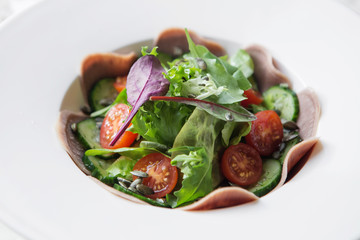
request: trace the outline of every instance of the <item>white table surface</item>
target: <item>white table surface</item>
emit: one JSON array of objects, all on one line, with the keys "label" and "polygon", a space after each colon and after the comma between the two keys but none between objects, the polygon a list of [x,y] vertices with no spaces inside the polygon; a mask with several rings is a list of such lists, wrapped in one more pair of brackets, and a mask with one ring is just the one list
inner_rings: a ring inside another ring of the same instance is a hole
[{"label": "white table surface", "polygon": [[[26,11],[27,9],[41,0],[0,0],[0,23],[11,16],[16,14],[22,11]],[[25,240],[27,236],[21,236],[6,225],[6,222],[0,222],[0,240]],[[340,0],[343,4],[347,6],[352,10],[358,13],[360,18],[360,0]]]}]

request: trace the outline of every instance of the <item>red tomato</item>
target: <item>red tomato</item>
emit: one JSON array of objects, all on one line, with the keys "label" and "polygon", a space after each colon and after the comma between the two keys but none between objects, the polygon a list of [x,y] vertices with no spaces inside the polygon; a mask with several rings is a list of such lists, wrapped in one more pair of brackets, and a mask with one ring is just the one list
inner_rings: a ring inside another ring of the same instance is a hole
[{"label": "red tomato", "polygon": [[124,122],[127,118],[130,112],[129,106],[122,104],[118,104],[110,109],[103,121],[100,131],[100,143],[103,148],[112,149],[124,147],[129,147],[134,141],[137,137],[137,134],[131,133],[133,132],[125,131],[124,133],[114,146],[110,146],[110,143],[120,129]]},{"label": "red tomato", "polygon": [[[153,189],[154,194],[146,196],[153,199],[154,199],[166,196],[166,194],[170,193],[174,188],[177,182],[178,176],[178,171],[176,167],[171,165],[171,159],[167,157],[160,153],[152,153],[140,159],[134,166],[133,170],[142,171],[148,173],[149,177],[143,179],[143,184]],[[133,179],[136,179],[135,175]]]},{"label": "red tomato", "polygon": [[247,143],[255,148],[259,152],[261,156],[267,156],[271,155],[274,151],[278,149],[283,137],[283,127],[280,118],[275,111],[269,110],[265,110],[267,111],[262,111],[255,114],[257,118],[252,124],[250,132],[245,138],[246,142]]},{"label": "red tomato", "polygon": [[118,92],[120,92],[124,89],[126,88],[127,76],[120,76],[122,77],[117,77],[115,82],[114,85],[114,86]]},{"label": "red tomato", "polygon": [[221,163],[221,168],[222,172],[227,179],[231,182],[236,184],[240,186],[246,186],[257,182],[262,174],[262,160],[258,152],[254,148],[249,145],[243,143],[239,143],[239,144],[228,147],[225,151],[222,158]]},{"label": "red tomato", "polygon": [[244,91],[244,96],[248,98],[247,99],[240,102],[241,106],[246,107],[247,107],[252,104],[258,105],[262,103],[263,100],[260,94],[252,89],[251,89]]}]

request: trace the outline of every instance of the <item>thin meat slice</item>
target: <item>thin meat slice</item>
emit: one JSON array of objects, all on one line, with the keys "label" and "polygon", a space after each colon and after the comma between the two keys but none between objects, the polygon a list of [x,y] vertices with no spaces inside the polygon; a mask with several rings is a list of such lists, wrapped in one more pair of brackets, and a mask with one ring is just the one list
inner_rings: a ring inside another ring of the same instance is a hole
[{"label": "thin meat slice", "polygon": [[229,187],[225,187],[219,188],[213,191],[198,201],[190,205],[184,207],[180,207],[179,209],[189,211],[209,210],[228,207],[235,206],[255,201],[259,199],[256,195],[240,187],[231,186]]},{"label": "thin meat slice", "polygon": [[71,128],[71,124],[79,122],[89,117],[81,113],[77,113],[67,110],[62,110],[60,114],[57,125],[57,132],[63,146],[70,157],[77,166],[81,171],[88,175],[91,174],[89,170],[87,170],[82,161],[83,156],[85,151],[85,149],[79,141]]},{"label": "thin meat slice", "polygon": [[[288,152],[283,164],[282,175],[279,183],[275,189],[279,188],[287,181],[298,173],[308,160],[310,154],[308,154],[319,140],[319,139],[316,135],[317,128],[320,117],[320,104],[316,95],[314,91],[310,88],[306,88],[297,94],[299,101],[299,105],[300,109],[297,124],[299,127],[299,133],[303,141],[291,148]],[[296,165],[300,166],[295,168]]]},{"label": "thin meat slice", "polygon": [[291,172],[291,171],[295,166],[297,163],[298,165],[301,160],[303,162],[302,166],[306,163],[309,157],[308,153],[312,150],[315,145],[319,140],[319,138],[315,137],[304,140],[290,149],[284,161],[283,165],[281,178],[278,184],[273,190],[277,189],[283,185],[288,180],[288,176],[291,174],[292,178],[301,168],[296,168],[296,172]]},{"label": "thin meat slice", "polygon": [[[188,42],[185,34],[185,30],[181,28],[170,28],[161,32],[155,40],[154,42],[154,46],[158,46],[158,51],[168,54],[174,57],[178,57],[184,53],[189,52]],[[189,31],[190,36],[194,43],[196,44],[205,46],[212,53],[217,56],[222,56],[226,55],[226,51],[221,45],[215,42],[201,37],[195,33],[191,31]]]},{"label": "thin meat slice", "polygon": [[277,69],[275,61],[271,55],[264,47],[257,45],[252,45],[245,48],[245,51],[249,53],[254,63],[254,75],[260,91],[262,93],[272,86],[277,85],[282,83],[286,83],[291,88],[292,85],[289,79],[281,72]]},{"label": "thin meat slice", "polygon": [[300,106],[299,116],[297,122],[298,127],[299,125],[299,134],[302,139],[307,139],[312,137],[316,135],[317,128],[321,113],[320,108],[320,104],[317,96],[313,90],[309,88],[307,88],[297,94],[299,101],[299,108]]},{"label": "thin meat slice", "polygon": [[137,59],[137,55],[133,52],[125,55],[124,54],[108,53],[99,53],[88,55],[83,61],[81,65],[81,75],[80,82],[82,89],[85,103],[88,107],[88,95],[91,89],[96,82],[103,78],[110,77],[116,77],[123,76],[127,75],[132,65]]}]

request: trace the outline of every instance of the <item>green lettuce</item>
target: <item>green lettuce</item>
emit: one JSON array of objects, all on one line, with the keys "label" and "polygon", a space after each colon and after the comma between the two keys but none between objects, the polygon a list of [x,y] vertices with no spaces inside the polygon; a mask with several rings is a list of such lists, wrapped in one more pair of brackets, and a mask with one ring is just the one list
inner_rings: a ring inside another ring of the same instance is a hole
[{"label": "green lettuce", "polygon": [[116,153],[126,157],[128,157],[135,160],[138,160],[143,157],[151,153],[160,152],[160,151],[154,148],[149,148],[141,147],[143,148],[135,147],[121,147],[123,148],[109,149],[103,149],[105,148],[97,149],[90,149],[85,152],[85,156],[98,156],[103,155],[112,154]]},{"label": "green lettuce", "polygon": [[254,71],[254,64],[251,57],[245,50],[241,49],[239,49],[229,60],[230,64],[240,69],[246,78],[248,78],[253,75]]},{"label": "green lettuce", "polygon": [[203,70],[205,74],[209,74],[212,78],[218,88],[223,86],[224,90],[217,96],[210,96],[209,101],[215,102],[221,104],[229,104],[242,101],[246,98],[243,95],[244,90],[250,89],[251,85],[247,78],[245,77],[240,68],[238,68],[225,61],[224,59],[217,57],[213,54],[205,47],[201,45],[195,45],[187,31],[185,29],[191,56],[195,59],[202,59],[206,64],[206,69]]},{"label": "green lettuce", "polygon": [[241,138],[245,136],[250,132],[251,128],[251,122],[226,122],[221,132],[223,144],[227,147],[230,145],[234,145],[238,144],[241,140]]},{"label": "green lettuce", "polygon": [[218,157],[219,145],[217,139],[224,126],[225,122],[215,117],[200,109],[196,108],[175,139],[173,149],[169,150],[172,154],[173,159],[172,164],[178,167],[183,175],[180,189],[172,194],[167,196],[167,200],[172,207],[176,207],[180,205],[188,203],[206,195],[212,191],[214,187],[220,183],[221,179]]},{"label": "green lettuce", "polygon": [[130,180],[132,180],[132,175],[130,172],[132,171],[134,166],[137,161],[130,158],[128,157],[122,156],[119,158],[109,166],[106,170],[109,176],[112,177],[121,177]]},{"label": "green lettuce", "polygon": [[174,141],[180,130],[192,112],[194,107],[174,102],[157,101],[155,102],[148,101],[143,105],[135,116],[132,121],[133,126],[131,130],[132,132],[140,134],[145,140],[159,143],[167,146],[172,147]]}]

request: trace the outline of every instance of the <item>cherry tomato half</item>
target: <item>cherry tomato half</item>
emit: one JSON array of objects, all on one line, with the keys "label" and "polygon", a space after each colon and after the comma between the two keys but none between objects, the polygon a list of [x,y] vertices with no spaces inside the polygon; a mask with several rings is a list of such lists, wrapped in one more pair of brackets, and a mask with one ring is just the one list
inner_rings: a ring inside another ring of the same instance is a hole
[{"label": "cherry tomato half", "polygon": [[[167,157],[160,153],[154,153],[147,155],[139,160],[134,166],[133,170],[142,171],[148,173],[149,177],[143,179],[143,184],[153,189],[154,194],[146,196],[153,199],[154,199],[166,196],[169,193],[173,190],[176,185],[178,177],[178,171],[176,167],[171,165],[171,159]],[[134,175],[134,181],[136,178]]]},{"label": "cherry tomato half", "polygon": [[120,129],[124,122],[127,118],[130,112],[129,106],[122,104],[117,104],[109,110],[104,119],[100,131],[100,143],[103,148],[112,149],[124,147],[129,147],[134,141],[137,137],[137,134],[131,133],[133,132],[125,131],[124,133],[114,146],[110,146],[110,143]]},{"label": "cherry tomato half", "polygon": [[243,143],[239,143],[239,144],[228,147],[225,151],[222,158],[221,163],[221,168],[222,172],[227,179],[231,182],[236,184],[240,186],[246,186],[257,182],[262,174],[262,160],[258,152],[254,148],[249,145]]},{"label": "cherry tomato half", "polygon": [[120,92],[124,89],[126,88],[127,76],[120,76],[122,77],[117,77],[115,83],[114,81],[114,86],[118,92]]},{"label": "cherry tomato half", "polygon": [[245,107],[245,108],[252,104],[258,105],[262,103],[263,100],[260,94],[261,93],[259,93],[252,89],[251,89],[244,91],[244,96],[248,98],[247,99],[240,102],[241,106]]},{"label": "cherry tomato half", "polygon": [[265,110],[267,111],[262,111],[255,114],[257,118],[252,124],[249,134],[245,137],[246,143],[252,146],[259,152],[261,156],[267,156],[271,155],[274,151],[278,149],[283,137],[283,127],[280,118],[275,111],[269,110]]}]

